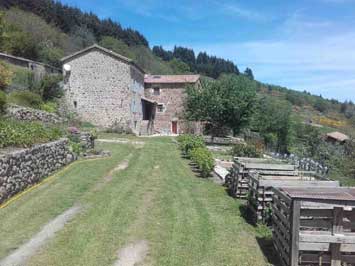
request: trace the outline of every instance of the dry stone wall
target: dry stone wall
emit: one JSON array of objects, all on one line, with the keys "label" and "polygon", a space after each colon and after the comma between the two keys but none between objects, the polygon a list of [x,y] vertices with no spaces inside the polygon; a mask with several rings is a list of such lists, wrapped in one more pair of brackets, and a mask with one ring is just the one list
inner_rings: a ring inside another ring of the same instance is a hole
[{"label": "dry stone wall", "polygon": [[68,148],[68,139],[60,139],[60,140],[44,144],[35,145],[31,148],[12,152],[10,153],[0,154],[0,204],[12,196],[30,186],[35,184],[45,177],[57,170],[70,163],[76,159],[75,155]]},{"label": "dry stone wall", "polygon": [[52,113],[45,112],[43,111],[25,107],[20,106],[16,105],[9,105],[6,109],[6,116],[9,117],[19,120],[24,121],[40,121],[46,123],[62,123],[63,119],[57,115]]}]

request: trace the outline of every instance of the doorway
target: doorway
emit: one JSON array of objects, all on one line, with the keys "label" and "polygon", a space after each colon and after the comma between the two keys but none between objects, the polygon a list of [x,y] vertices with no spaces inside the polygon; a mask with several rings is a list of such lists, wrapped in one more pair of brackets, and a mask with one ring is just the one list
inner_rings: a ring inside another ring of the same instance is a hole
[{"label": "doorway", "polygon": [[177,125],[177,121],[172,121],[172,133],[174,134],[178,134]]}]

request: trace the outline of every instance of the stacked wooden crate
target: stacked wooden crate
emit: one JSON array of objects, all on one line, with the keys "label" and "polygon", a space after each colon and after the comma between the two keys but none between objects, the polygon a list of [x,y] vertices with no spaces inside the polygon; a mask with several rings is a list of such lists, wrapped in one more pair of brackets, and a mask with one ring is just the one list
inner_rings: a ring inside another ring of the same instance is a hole
[{"label": "stacked wooden crate", "polygon": [[248,206],[252,212],[255,219],[255,221],[260,221],[266,223],[270,223],[272,211],[271,207],[273,199],[273,188],[284,187],[305,187],[309,188],[326,187],[339,187],[339,181],[333,181],[323,178],[321,179],[316,175],[309,172],[305,173],[296,171],[297,175],[266,175],[259,172],[250,172],[248,177],[249,185]]},{"label": "stacked wooden crate", "polygon": [[280,256],[280,261],[283,266],[298,266],[302,265],[313,266],[351,266],[355,265],[355,188],[346,188],[342,187],[334,188],[314,188],[289,187],[285,188],[273,188],[273,212],[272,216],[273,222],[273,235],[274,245]]},{"label": "stacked wooden crate", "polygon": [[238,198],[242,198],[246,199],[248,195],[249,189],[249,181],[248,177],[250,171],[257,171],[262,174],[269,175],[297,175],[296,169],[294,165],[282,164],[281,161],[277,161],[270,159],[257,158],[253,158],[235,157],[230,177],[226,180],[226,184],[231,195]]}]

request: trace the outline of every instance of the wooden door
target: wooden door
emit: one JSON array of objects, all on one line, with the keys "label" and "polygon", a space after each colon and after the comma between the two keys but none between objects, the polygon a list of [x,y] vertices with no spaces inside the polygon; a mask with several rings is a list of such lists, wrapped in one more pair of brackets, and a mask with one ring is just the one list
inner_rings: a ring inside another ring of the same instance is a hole
[{"label": "wooden door", "polygon": [[172,121],[172,132],[173,134],[177,134],[178,133],[177,126],[177,121]]}]

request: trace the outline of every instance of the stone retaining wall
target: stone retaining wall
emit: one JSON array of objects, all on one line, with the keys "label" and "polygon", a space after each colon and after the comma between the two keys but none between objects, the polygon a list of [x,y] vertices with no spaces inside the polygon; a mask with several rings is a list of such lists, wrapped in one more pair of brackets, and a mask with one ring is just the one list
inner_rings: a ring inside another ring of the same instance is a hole
[{"label": "stone retaining wall", "polygon": [[9,105],[6,109],[6,116],[9,117],[19,120],[24,121],[40,121],[46,123],[62,123],[63,119],[57,115],[52,113],[50,113],[43,111],[25,107],[20,106],[16,105]]},{"label": "stone retaining wall", "polygon": [[60,139],[60,140],[44,144],[35,145],[32,148],[20,150],[5,154],[0,154],[0,204],[12,196],[30,186],[38,182],[43,178],[51,174],[55,171],[70,163],[76,159],[73,153],[69,151],[67,139]]}]

